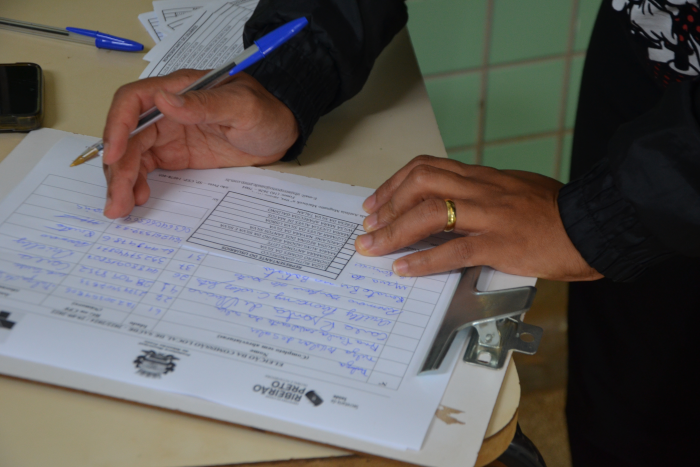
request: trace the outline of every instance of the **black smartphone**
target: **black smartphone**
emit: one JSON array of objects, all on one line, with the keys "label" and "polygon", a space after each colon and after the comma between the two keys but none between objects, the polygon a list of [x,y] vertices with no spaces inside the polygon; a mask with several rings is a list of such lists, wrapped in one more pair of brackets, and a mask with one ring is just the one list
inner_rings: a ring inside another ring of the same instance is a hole
[{"label": "black smartphone", "polygon": [[0,64],[0,131],[28,131],[40,128],[43,118],[44,83],[42,70],[39,65],[32,63],[17,63],[13,64]]}]

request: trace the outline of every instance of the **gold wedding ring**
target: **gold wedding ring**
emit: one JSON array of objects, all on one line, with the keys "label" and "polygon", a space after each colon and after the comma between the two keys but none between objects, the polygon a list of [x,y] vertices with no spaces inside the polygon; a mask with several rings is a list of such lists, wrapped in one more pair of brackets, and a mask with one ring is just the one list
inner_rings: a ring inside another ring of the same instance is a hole
[{"label": "gold wedding ring", "polygon": [[456,207],[454,202],[449,199],[445,199],[445,203],[447,208],[447,223],[444,229],[444,232],[450,232],[454,230],[456,223]]}]

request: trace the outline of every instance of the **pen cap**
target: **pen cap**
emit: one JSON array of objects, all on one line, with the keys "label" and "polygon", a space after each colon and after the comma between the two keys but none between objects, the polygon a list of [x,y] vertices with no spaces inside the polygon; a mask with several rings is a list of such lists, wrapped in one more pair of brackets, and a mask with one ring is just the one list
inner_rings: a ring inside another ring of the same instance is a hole
[{"label": "pen cap", "polygon": [[304,17],[291,21],[281,26],[262,37],[254,41],[254,46],[249,47],[246,51],[258,47],[256,51],[236,65],[229,73],[231,76],[245,69],[249,66],[264,58],[268,54],[290,39],[308,24],[308,20]]},{"label": "pen cap", "polygon": [[96,38],[95,41],[95,47],[100,48],[114,50],[131,52],[135,52],[142,51],[144,47],[140,44],[136,43],[118,42],[106,39]]},{"label": "pen cap", "polygon": [[143,51],[144,47],[143,45],[137,42],[104,33],[97,31],[71,27],[67,27],[66,30],[70,33],[77,34],[88,37],[94,38],[94,45],[98,48],[122,51],[133,52]]},{"label": "pen cap", "polygon": [[266,55],[284,43],[296,34],[308,24],[308,21],[304,16],[295,20],[293,20],[283,25],[253,42],[259,47],[261,54]]}]

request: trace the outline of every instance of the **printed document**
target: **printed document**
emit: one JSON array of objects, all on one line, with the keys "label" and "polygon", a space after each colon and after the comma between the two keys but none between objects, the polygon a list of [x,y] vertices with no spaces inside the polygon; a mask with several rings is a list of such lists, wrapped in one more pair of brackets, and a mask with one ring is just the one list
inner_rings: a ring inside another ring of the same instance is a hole
[{"label": "printed document", "polygon": [[364,196],[341,194],[343,185],[325,181],[324,190],[290,174],[283,180],[260,168],[152,172],[148,177],[152,197],[125,218],[113,221],[102,216],[106,189],[100,159],[70,169],[69,163],[95,139],[70,135],[58,142],[0,206],[0,354],[136,385],[205,399],[222,405],[295,423],[301,429],[284,433],[302,438],[306,426],[393,448],[419,450],[449,380],[450,372],[418,377],[418,372],[458,282],[458,271],[421,278],[400,278],[391,271],[392,261],[403,254],[441,244],[450,237],[443,233],[387,257],[369,258],[355,253],[354,240],[362,231]]},{"label": "printed document", "polygon": [[194,11],[208,5],[221,3],[215,0],[157,0],[153,2],[154,12],[159,22],[159,28],[165,35],[173,33],[179,28],[185,25],[192,16]]},{"label": "printed document", "polygon": [[162,41],[164,35],[159,29],[159,22],[155,12],[147,12],[139,15],[138,18],[148,33],[156,44]]},{"label": "printed document", "polygon": [[179,15],[177,11],[162,9],[156,11],[159,22],[159,30],[166,34],[163,40],[147,53],[144,59],[150,61],[140,78],[166,75],[183,68],[204,70],[217,68],[243,51],[244,47],[242,36],[245,23],[251,17],[258,2],[257,0],[232,0],[224,2],[193,4],[186,8],[187,12]]}]

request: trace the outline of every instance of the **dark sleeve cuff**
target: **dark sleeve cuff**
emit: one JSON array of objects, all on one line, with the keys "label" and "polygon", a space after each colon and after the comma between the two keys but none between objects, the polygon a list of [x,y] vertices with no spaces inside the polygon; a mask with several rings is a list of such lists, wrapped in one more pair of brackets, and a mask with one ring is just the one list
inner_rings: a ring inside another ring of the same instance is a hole
[{"label": "dark sleeve cuff", "polygon": [[606,277],[616,281],[632,281],[648,267],[674,255],[673,251],[667,248],[642,225],[634,207],[624,199],[616,187],[608,166],[607,160],[603,160],[582,178],[572,181],[561,189],[558,198],[559,211],[568,236],[588,264]]},{"label": "dark sleeve cuff", "polygon": [[[327,112],[338,91],[339,79],[332,60],[322,50],[310,48],[305,42],[306,32],[300,32],[297,37],[291,40],[276,51],[274,59],[266,59],[251,67],[246,71],[256,79],[272,94],[291,110],[299,125],[299,137],[281,160],[293,160],[301,153],[319,118]],[[283,23],[269,25],[263,30],[256,31],[255,38],[263,35]],[[252,42],[253,38],[247,38],[246,47]]]},{"label": "dark sleeve cuff", "polygon": [[249,73],[291,110],[298,122],[300,134],[299,138],[282,160],[292,159],[299,155],[319,118],[358,93],[365,84],[377,56],[407,22],[407,10],[404,0],[260,0],[243,33],[244,44],[247,48],[256,39],[291,20],[304,16],[310,22],[302,31],[264,60],[249,69]]}]

